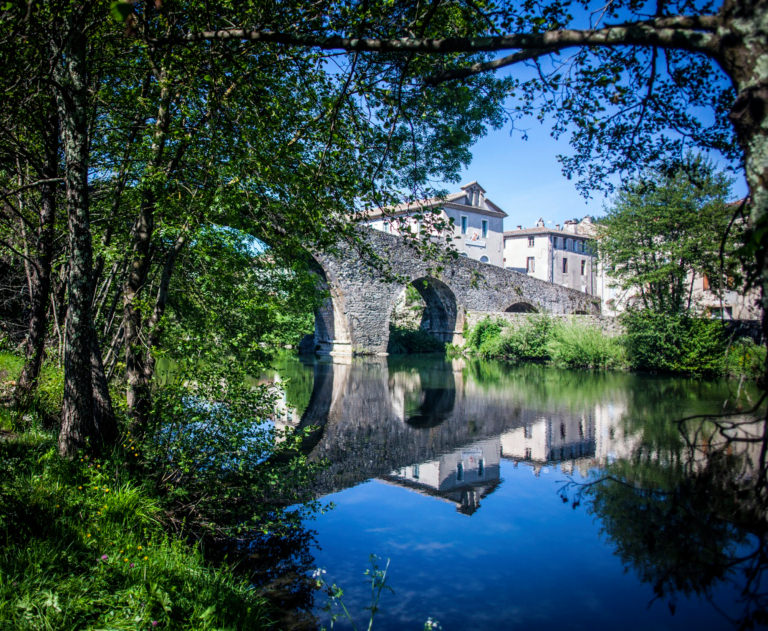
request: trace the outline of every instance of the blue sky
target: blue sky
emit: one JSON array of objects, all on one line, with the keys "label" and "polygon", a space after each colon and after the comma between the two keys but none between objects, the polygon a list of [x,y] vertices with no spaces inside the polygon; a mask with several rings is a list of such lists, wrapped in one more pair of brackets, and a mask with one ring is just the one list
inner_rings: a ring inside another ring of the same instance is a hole
[{"label": "blue sky", "polygon": [[[580,218],[585,215],[600,216],[605,205],[611,201],[598,191],[591,200],[585,200],[578,192],[574,182],[566,179],[563,175],[556,157],[558,153],[569,154],[569,148],[566,135],[557,140],[550,137],[548,126],[532,120],[527,127],[528,140],[523,140],[518,133],[510,136],[508,127],[490,132],[472,148],[474,159],[463,172],[460,185],[444,184],[450,192],[458,191],[460,186],[476,179],[486,190],[488,198],[509,214],[504,224],[505,231],[515,229],[517,225],[531,228],[540,217],[549,222],[562,224],[566,219]],[[743,197],[748,192],[743,176],[738,176],[732,189],[734,199]]]}]

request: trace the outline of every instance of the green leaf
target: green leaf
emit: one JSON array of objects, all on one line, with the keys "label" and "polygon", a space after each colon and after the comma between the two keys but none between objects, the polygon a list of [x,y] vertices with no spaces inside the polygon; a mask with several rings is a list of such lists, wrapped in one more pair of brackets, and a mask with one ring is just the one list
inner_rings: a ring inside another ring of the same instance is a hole
[{"label": "green leaf", "polygon": [[132,11],[131,3],[125,0],[114,0],[110,6],[110,11],[113,19],[122,24],[128,17]]}]

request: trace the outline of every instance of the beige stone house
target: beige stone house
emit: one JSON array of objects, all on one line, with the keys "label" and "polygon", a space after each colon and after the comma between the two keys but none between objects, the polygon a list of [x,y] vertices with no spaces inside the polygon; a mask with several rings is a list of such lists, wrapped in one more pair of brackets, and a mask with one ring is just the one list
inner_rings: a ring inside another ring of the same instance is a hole
[{"label": "beige stone house", "polygon": [[[433,198],[412,203],[367,212],[361,223],[391,234],[401,234],[406,230],[414,233],[427,230],[431,233],[438,234],[433,226],[442,219],[445,224],[451,226],[441,235],[452,237],[451,243],[461,255],[481,262],[502,266],[503,230],[503,220],[508,214],[485,196],[486,190],[477,182],[472,182],[461,187],[460,191],[449,195],[443,200]],[[430,213],[434,209],[439,209],[437,216]]]},{"label": "beige stone house", "polygon": [[504,232],[503,266],[539,279],[561,285],[593,295],[599,295],[597,289],[597,263],[592,240],[591,219],[587,217],[580,222],[568,221],[563,226],[557,225],[553,228],[546,227],[543,219],[539,219],[535,227],[525,229],[520,226],[515,230]]}]

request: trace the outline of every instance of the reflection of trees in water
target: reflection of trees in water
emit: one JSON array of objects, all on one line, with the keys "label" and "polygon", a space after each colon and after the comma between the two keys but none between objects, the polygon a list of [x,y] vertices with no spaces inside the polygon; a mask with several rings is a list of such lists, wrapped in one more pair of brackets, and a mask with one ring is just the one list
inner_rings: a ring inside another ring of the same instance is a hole
[{"label": "reflection of trees in water", "polygon": [[[570,484],[563,492],[575,502],[585,501],[603,524],[603,530],[626,565],[633,568],[671,608],[686,595],[701,594],[717,605],[727,583],[745,592],[735,622],[739,627],[768,622],[768,592],[761,587],[768,563],[764,542],[767,534],[766,440],[763,423],[746,423],[746,412],[733,416],[695,418],[678,425],[671,420],[684,415],[710,412],[728,401],[727,413],[739,412],[740,403],[726,382],[706,382],[652,376],[564,371],[533,365],[513,366],[491,362],[467,362],[466,368],[432,360],[341,366],[315,365],[315,389],[301,425],[317,427],[304,444],[313,456],[331,461],[317,487],[327,491],[342,488],[376,475],[387,475],[407,465],[435,460],[473,441],[502,433],[509,440],[518,436],[521,448],[528,445],[526,435],[543,419],[559,430],[545,446],[555,448],[570,446],[576,440],[597,440],[591,451],[604,470],[586,484]],[[756,397],[754,388],[743,388],[741,401]]]},{"label": "reflection of trees in water", "polygon": [[278,532],[263,533],[257,532],[244,533],[241,539],[209,540],[205,543],[207,557],[235,565],[237,574],[247,580],[269,601],[276,623],[274,628],[287,629],[294,631],[316,629],[319,623],[312,612],[316,590],[314,582],[308,575],[314,567],[314,558],[310,550],[316,546],[315,532],[302,527],[299,519],[293,522],[286,521],[285,528]]},{"label": "reflection of trees in water", "polygon": [[[766,446],[768,442],[768,424],[743,416],[721,416],[681,420],[676,442],[666,433],[649,432],[631,457],[609,465],[586,484],[571,482],[562,490],[564,500],[571,499],[573,503],[588,502],[590,510],[601,520],[604,532],[627,567],[632,567],[643,581],[652,585],[655,598],[665,600],[673,614],[678,596],[700,595],[705,597],[738,628],[751,628],[756,624],[768,624],[768,588],[763,583],[768,577],[768,550],[765,545],[768,532],[768,493],[766,487]],[[728,585],[739,590],[741,595],[737,607],[722,607],[717,595]]]}]

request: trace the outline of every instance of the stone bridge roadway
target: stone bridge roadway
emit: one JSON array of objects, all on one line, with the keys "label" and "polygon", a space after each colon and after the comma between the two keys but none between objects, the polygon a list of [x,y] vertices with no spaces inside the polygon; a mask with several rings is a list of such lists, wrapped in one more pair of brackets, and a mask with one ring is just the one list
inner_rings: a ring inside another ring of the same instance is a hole
[{"label": "stone bridge roadway", "polygon": [[407,284],[412,284],[420,293],[426,305],[421,328],[445,342],[462,343],[465,315],[468,310],[486,312],[543,312],[555,314],[600,314],[600,303],[594,296],[536,279],[523,274],[462,257],[445,263],[439,275],[429,269],[436,264],[419,257],[402,238],[370,229],[362,229],[363,237],[370,245],[391,267],[391,272],[404,282],[389,281],[383,272],[372,267],[351,246],[341,245],[337,255],[320,254],[314,256],[321,269],[320,273],[330,296],[315,316],[314,351],[319,354],[344,355],[386,355],[389,336],[389,321],[396,302]]}]

